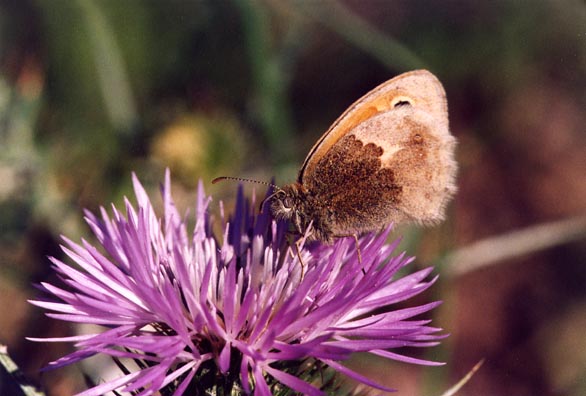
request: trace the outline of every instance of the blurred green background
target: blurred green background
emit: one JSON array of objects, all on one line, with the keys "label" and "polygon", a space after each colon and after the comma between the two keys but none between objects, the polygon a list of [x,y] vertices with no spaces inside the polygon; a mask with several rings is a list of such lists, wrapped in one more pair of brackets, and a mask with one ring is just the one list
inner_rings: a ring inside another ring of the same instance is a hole
[{"label": "blurred green background", "polygon": [[208,181],[222,174],[291,183],[309,148],[346,107],[376,85],[404,71],[425,67],[438,76],[447,90],[452,132],[458,137],[459,191],[446,222],[435,229],[401,229],[409,254],[418,254],[417,266],[436,264],[440,280],[424,298],[445,300],[433,321],[452,335],[441,346],[418,356],[446,360],[445,368],[424,368],[359,357],[349,364],[383,383],[399,389],[398,395],[437,395],[464,376],[476,362],[485,357],[485,364],[459,395],[586,395],[586,223],[586,5],[580,0],[427,1],[423,0],[357,1],[308,1],[0,0],[0,339],[27,375],[43,384],[48,395],[67,395],[84,388],[79,366],[39,375],[38,369],[69,351],[71,346],[32,344],[23,337],[64,336],[77,330],[46,318],[25,300],[37,295],[32,283],[54,279],[46,255],[60,256],[58,244],[60,233],[76,239],[89,234],[82,222],[82,207],[94,210],[130,194],[130,172],[134,170],[155,195],[165,167],[172,168],[176,199],[182,211],[193,207],[197,180],[202,179],[216,200],[230,200],[235,187],[231,182],[212,186]]}]

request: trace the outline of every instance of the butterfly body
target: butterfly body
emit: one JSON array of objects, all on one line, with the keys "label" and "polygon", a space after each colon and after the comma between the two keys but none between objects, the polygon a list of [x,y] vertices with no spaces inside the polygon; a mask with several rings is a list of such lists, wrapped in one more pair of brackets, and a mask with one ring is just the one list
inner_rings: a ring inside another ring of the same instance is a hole
[{"label": "butterfly body", "polygon": [[429,72],[422,70],[400,75],[379,86],[352,105],[328,130],[310,151],[299,173],[297,182],[285,186],[274,194],[270,201],[271,212],[278,219],[290,219],[299,233],[304,233],[311,223],[309,238],[331,243],[335,238],[380,230],[391,223],[414,222],[424,224],[435,223],[443,219],[446,204],[455,192],[456,164],[454,160],[455,139],[449,132],[445,94],[440,82]]}]

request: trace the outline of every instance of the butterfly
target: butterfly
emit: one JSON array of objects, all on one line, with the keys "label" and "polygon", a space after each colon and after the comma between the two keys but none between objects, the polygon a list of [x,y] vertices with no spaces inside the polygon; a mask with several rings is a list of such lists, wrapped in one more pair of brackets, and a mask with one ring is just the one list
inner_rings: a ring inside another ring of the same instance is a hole
[{"label": "butterfly", "polygon": [[425,70],[418,70],[399,75],[379,85],[350,106],[332,125],[313,146],[300,169],[297,181],[277,189],[267,200],[273,216],[279,220],[290,220],[298,234],[304,234],[310,225],[307,239],[331,243],[337,238],[357,235],[380,230],[392,223],[412,222],[422,224],[433,224],[443,220],[447,204],[456,191],[455,180],[457,166],[454,156],[456,141],[449,131],[447,103],[443,86],[433,74]]}]

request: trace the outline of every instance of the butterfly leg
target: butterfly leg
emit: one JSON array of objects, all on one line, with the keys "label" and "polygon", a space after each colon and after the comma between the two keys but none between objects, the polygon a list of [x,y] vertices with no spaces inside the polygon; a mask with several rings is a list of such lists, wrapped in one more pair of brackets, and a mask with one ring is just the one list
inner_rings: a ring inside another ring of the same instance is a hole
[{"label": "butterfly leg", "polygon": [[294,243],[294,244],[297,256],[301,266],[301,271],[300,282],[303,281],[304,276],[305,272],[305,264],[302,259],[300,252],[300,242],[303,240],[299,239]]},{"label": "butterfly leg", "polygon": [[[362,259],[361,252],[358,239],[357,234],[352,234],[353,239],[354,237],[356,252],[357,250],[357,257],[360,265],[361,264],[362,266]],[[364,268],[363,271],[364,273]]]},{"label": "butterfly leg", "polygon": [[[355,246],[357,254],[358,261],[362,266],[362,257],[360,248],[357,233],[352,233],[354,234],[340,235],[335,235],[335,238],[340,238],[353,237],[353,238],[355,242]],[[365,270],[363,267],[362,270],[363,274],[366,274]]]},{"label": "butterfly leg", "polygon": [[[303,279],[305,274],[306,265],[302,258],[301,253],[301,246],[305,241],[312,233],[312,228],[306,233],[305,237],[299,238],[293,242],[290,238],[295,238],[299,233],[288,233],[288,243],[290,247],[294,247],[295,253],[301,266],[301,270],[300,283]],[[291,257],[294,257],[293,252]]]}]

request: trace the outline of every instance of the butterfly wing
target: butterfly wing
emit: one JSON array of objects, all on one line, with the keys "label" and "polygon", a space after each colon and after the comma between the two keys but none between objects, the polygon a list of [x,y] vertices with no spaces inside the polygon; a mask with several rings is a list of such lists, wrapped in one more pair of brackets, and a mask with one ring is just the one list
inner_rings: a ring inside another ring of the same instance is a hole
[{"label": "butterfly wing", "polygon": [[455,191],[454,180],[456,166],[453,156],[455,140],[449,132],[445,94],[440,82],[428,71],[416,71],[399,76],[379,86],[359,100],[344,113],[312,149],[301,170],[299,180],[331,213],[334,233],[340,235],[377,230],[391,222],[416,221],[424,223],[434,222],[443,218],[443,208]]},{"label": "butterfly wing", "polygon": [[311,175],[317,162],[330,148],[334,144],[357,125],[366,120],[376,115],[387,111],[396,106],[400,106],[407,100],[416,101],[417,107],[429,113],[439,121],[444,122],[446,129],[448,125],[447,114],[447,104],[443,87],[437,78],[427,70],[416,70],[399,75],[378,86],[353,103],[330,127],[315,144],[308,154],[299,172],[298,179],[301,184],[307,175]]}]

